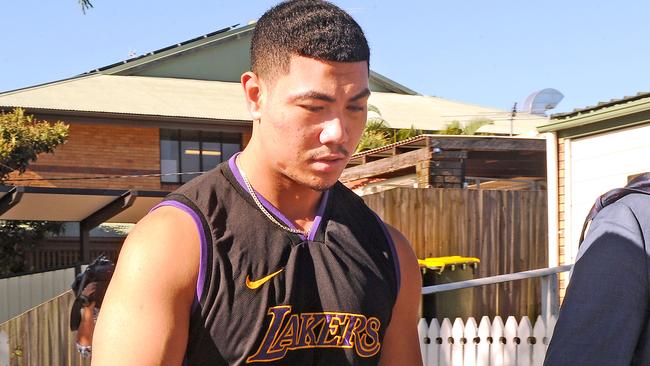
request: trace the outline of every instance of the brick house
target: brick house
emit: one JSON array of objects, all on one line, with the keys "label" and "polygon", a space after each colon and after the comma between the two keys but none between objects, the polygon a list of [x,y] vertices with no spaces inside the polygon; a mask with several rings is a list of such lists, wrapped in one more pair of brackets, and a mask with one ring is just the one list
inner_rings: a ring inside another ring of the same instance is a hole
[{"label": "brick house", "polygon": [[[204,171],[208,170],[244,147],[250,138],[252,122],[245,106],[239,78],[250,67],[249,48],[255,23],[244,26],[233,26],[143,55],[93,70],[71,78],[0,93],[0,111],[20,107],[41,120],[54,121],[61,120],[70,125],[69,140],[52,154],[43,155],[21,176],[13,174],[7,184],[25,187],[47,187],[53,189],[101,189],[169,192]],[[478,117],[489,117],[494,123],[482,127],[481,132],[504,135],[535,133],[535,127],[546,119],[522,113],[513,118],[509,112],[420,95],[408,88],[371,70],[369,80],[372,93],[369,103],[377,107],[392,128],[416,128],[429,131],[441,130],[452,120],[468,121]],[[0,201],[0,219],[7,218],[2,211]],[[137,215],[131,215],[130,223],[137,221]],[[121,243],[121,238],[113,241]]]},{"label": "brick house", "polygon": [[[249,68],[249,51],[254,23],[240,27],[230,27],[137,57],[84,73],[72,78],[0,93],[0,110],[10,110],[19,106],[40,120],[63,121],[70,125],[68,142],[56,148],[55,154],[42,154],[23,175],[12,174],[6,186],[0,186],[0,219],[23,219],[34,218],[29,212],[38,212],[38,219],[70,222],[65,237],[53,239],[31,254],[35,268],[69,265],[77,260],[78,254],[86,259],[101,250],[116,255],[128,225],[107,236],[105,231],[92,229],[102,222],[134,223],[163,196],[202,172],[210,169],[244,147],[250,138],[252,122],[246,109],[239,79],[241,74]],[[373,92],[384,94],[415,95],[413,91],[371,71],[370,87]],[[130,205],[134,205],[127,214],[117,214]]]},{"label": "brick house", "polygon": [[[21,107],[38,118],[51,121],[61,120],[71,125],[68,143],[57,148],[55,154],[41,156],[23,176],[10,184],[61,187],[172,190],[196,175],[177,175],[119,178],[113,176],[122,176],[198,172],[208,170],[245,146],[251,133],[251,121],[244,104],[239,79],[240,75],[249,68],[249,46],[254,24],[241,27],[231,27],[138,57],[94,70],[72,78],[0,94],[0,109],[7,110],[13,107]],[[414,94],[416,93],[372,71],[370,79],[371,90],[384,93]],[[49,180],[48,178],[76,178],[90,176],[106,176],[112,179],[80,180]]]}]

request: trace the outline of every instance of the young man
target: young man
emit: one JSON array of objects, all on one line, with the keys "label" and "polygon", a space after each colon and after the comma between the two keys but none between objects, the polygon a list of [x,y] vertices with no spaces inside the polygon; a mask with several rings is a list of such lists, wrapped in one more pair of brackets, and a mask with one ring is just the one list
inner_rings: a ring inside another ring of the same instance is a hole
[{"label": "young man", "polygon": [[283,2],[266,13],[257,23],[251,47],[252,70],[240,77],[253,122],[253,135],[243,153],[180,188],[136,226],[126,240],[97,325],[93,359],[95,365],[209,364],[214,365],[269,364],[286,365],[421,365],[416,326],[421,282],[416,259],[404,236],[385,225],[352,193],[337,181],[361,135],[367,116],[369,50],[362,29],[349,15],[330,3],[313,0]]}]

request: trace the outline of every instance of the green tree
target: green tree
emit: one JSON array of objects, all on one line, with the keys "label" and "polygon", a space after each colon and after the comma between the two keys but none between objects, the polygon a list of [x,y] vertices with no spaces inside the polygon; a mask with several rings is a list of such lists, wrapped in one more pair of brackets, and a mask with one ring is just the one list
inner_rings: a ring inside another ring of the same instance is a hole
[{"label": "green tree", "polygon": [[477,132],[479,128],[485,125],[492,124],[493,122],[492,120],[484,118],[477,118],[479,119],[474,119],[464,124],[457,120],[452,121],[445,126],[445,129],[439,132],[440,134],[449,135],[475,135],[482,134]]},{"label": "green tree", "polygon": [[[53,124],[43,121],[37,121],[32,116],[26,115],[22,109],[16,109],[8,113],[0,112],[0,184],[4,184],[11,172],[16,171],[22,174],[26,169],[30,162],[35,161],[39,153],[51,153],[57,145],[64,143],[68,136],[68,126],[59,121]],[[25,250],[33,246],[47,235],[60,233],[62,229],[61,223],[37,221],[11,221],[1,220],[0,225],[0,275],[25,271],[30,269],[25,267]]]},{"label": "green tree", "polygon": [[35,245],[49,235],[63,233],[63,228],[62,224],[58,222],[36,221],[24,221],[9,220],[5,221],[0,221],[0,276],[28,271],[32,268],[26,268],[25,259],[25,251]]},{"label": "green tree", "polygon": [[22,174],[26,169],[29,163],[37,160],[37,155],[41,153],[52,153],[57,145],[64,143],[68,136],[68,126],[61,121],[51,124],[45,121],[37,121],[31,116],[25,114],[23,109],[18,108],[8,113],[0,112],[0,185],[4,182],[12,171],[17,171]]},{"label": "green tree", "polygon": [[387,122],[382,116],[380,111],[376,106],[369,104],[368,109],[371,115],[368,119],[364,130],[360,139],[359,143],[355,152],[359,152],[376,148],[407,139],[421,134],[421,131],[412,127],[409,129],[393,129],[388,126]]}]

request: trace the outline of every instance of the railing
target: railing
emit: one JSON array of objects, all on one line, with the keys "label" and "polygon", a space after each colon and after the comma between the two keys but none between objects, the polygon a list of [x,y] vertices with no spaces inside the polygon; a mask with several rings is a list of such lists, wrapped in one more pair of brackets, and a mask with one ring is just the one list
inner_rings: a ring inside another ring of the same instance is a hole
[{"label": "railing", "polygon": [[438,285],[423,287],[421,294],[425,295],[505,282],[539,277],[541,281],[541,313],[534,326],[528,318],[523,316],[519,323],[511,315],[505,323],[497,316],[492,321],[487,317],[483,317],[478,325],[473,317],[464,322],[459,317],[452,322],[446,318],[440,323],[434,318],[429,325],[425,319],[421,319],[418,328],[423,364],[427,366],[439,365],[443,366],[496,365],[541,365],[559,312],[558,273],[569,271],[573,265],[564,265],[559,267],[540,269]]}]

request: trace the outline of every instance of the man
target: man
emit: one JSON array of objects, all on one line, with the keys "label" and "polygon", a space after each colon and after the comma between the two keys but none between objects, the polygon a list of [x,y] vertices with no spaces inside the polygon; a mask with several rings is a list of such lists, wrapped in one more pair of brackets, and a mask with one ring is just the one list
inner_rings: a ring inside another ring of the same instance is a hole
[{"label": "man", "polygon": [[288,365],[417,365],[421,363],[416,328],[421,281],[416,259],[407,241],[396,230],[386,227],[358,198],[337,181],[361,135],[367,117],[369,50],[362,29],[349,15],[330,3],[313,0],[282,2],[262,16],[256,25],[251,48],[252,71],[240,77],[253,123],[252,138],[242,153],[180,188],[136,226],[126,240],[98,322],[95,337],[93,365],[209,364],[214,365],[269,364]]},{"label": "man", "polygon": [[612,190],[599,198],[589,214],[587,222],[593,217],[588,233],[581,244],[561,311],[546,356],[545,365],[553,366],[570,365],[649,365],[650,359],[650,249],[650,173],[645,173],[636,178],[625,188]]}]

